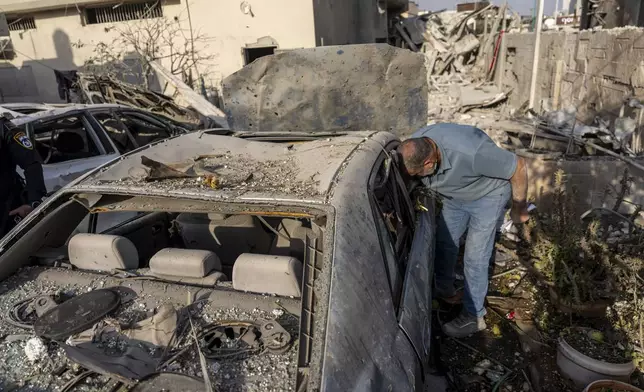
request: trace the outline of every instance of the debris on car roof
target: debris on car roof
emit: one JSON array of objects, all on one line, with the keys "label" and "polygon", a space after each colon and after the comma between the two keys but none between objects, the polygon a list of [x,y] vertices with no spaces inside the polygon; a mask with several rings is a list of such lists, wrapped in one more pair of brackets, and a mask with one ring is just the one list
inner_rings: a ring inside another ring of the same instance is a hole
[{"label": "debris on car roof", "polygon": [[[165,195],[170,191],[184,192],[192,189],[199,192],[218,191],[218,197],[256,196],[267,197],[279,195],[300,197],[309,200],[322,200],[331,187],[331,183],[342,163],[372,132],[355,132],[350,135],[286,145],[281,143],[262,142],[205,133],[195,133],[183,135],[152,146],[143,151],[129,155],[78,184],[78,187],[116,187],[133,192],[143,192],[149,195],[159,192]],[[158,176],[161,171],[152,172],[149,165],[151,161],[170,169],[175,177],[188,178],[162,179],[169,176]]]}]

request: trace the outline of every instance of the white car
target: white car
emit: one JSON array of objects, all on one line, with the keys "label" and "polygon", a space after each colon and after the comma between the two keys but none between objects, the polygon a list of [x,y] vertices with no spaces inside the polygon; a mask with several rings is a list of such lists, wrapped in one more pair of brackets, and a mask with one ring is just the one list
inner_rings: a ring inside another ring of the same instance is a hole
[{"label": "white car", "polygon": [[121,105],[108,104],[82,105],[17,104],[3,104],[0,112],[8,112],[15,117],[11,122],[18,127],[22,127],[33,141],[36,149],[42,158],[45,183],[48,193],[53,193],[79,176],[118,157],[122,154],[155,141],[195,130],[195,125],[181,123],[159,114]]}]

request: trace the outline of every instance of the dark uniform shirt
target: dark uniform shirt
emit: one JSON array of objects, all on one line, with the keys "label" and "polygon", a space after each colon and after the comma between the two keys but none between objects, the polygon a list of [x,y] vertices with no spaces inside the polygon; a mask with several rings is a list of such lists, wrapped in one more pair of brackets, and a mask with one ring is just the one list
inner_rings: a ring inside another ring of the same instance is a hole
[{"label": "dark uniform shirt", "polygon": [[[46,190],[44,182],[41,160],[28,136],[20,129],[6,127],[7,120],[0,118],[0,235],[3,235],[6,229],[9,212],[23,204],[33,205],[40,202],[46,195]],[[24,188],[16,170],[16,165],[23,169],[26,184]],[[25,189],[27,194],[22,195]]]}]

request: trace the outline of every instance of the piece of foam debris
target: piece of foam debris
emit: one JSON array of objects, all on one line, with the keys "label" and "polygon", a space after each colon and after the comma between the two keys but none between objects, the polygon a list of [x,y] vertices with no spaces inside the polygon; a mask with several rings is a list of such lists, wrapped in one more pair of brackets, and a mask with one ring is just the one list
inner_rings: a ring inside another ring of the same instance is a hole
[{"label": "piece of foam debris", "polygon": [[38,337],[33,337],[26,342],[24,349],[28,360],[33,363],[39,361],[43,359],[47,356],[47,347],[42,339]]}]

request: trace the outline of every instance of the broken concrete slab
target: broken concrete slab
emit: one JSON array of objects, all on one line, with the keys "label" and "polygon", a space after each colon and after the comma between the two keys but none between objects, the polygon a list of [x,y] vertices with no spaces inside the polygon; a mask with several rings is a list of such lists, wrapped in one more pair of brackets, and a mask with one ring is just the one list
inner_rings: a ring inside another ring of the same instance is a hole
[{"label": "broken concrete slab", "polygon": [[465,111],[477,107],[486,107],[502,101],[508,96],[495,85],[484,85],[480,86],[472,85],[463,85],[459,86],[461,111]]},{"label": "broken concrete slab", "polygon": [[479,47],[480,43],[478,39],[472,34],[468,34],[459,40],[455,42],[453,49],[454,53],[458,55],[464,54],[470,52]]},{"label": "broken concrete slab", "polygon": [[382,44],[334,46],[295,50],[261,58],[225,79],[223,85],[226,115],[231,129],[238,131],[343,131],[376,130],[389,131],[399,134],[412,132],[427,124],[428,90],[426,55]]}]

